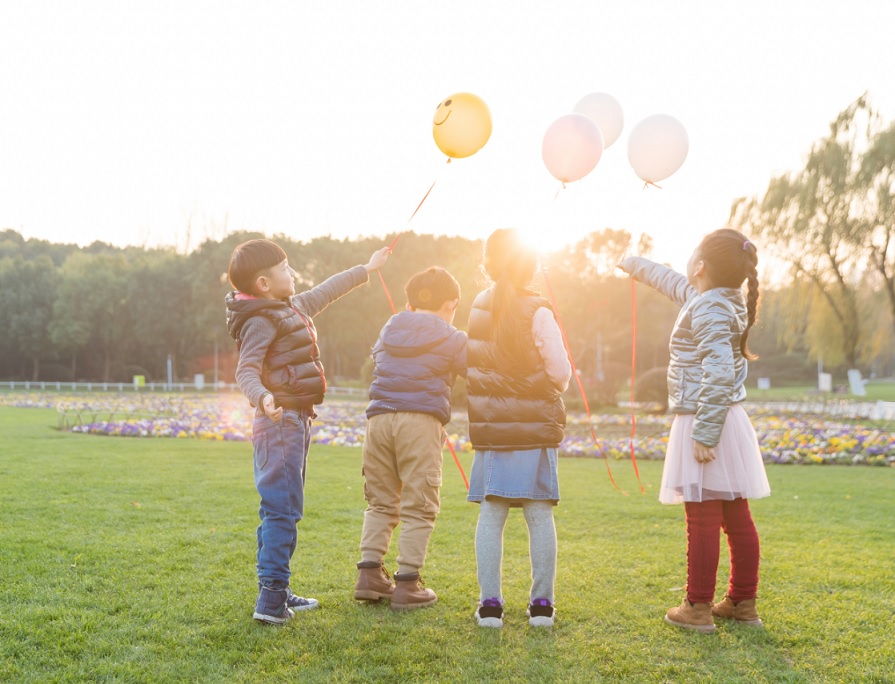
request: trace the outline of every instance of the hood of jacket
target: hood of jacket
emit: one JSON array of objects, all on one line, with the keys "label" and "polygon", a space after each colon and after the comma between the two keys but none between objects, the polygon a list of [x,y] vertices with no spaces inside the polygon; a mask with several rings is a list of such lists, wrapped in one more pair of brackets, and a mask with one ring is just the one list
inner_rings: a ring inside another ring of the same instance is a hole
[{"label": "hood of jacket", "polygon": [[227,312],[227,321],[228,331],[231,337],[239,343],[242,329],[247,320],[256,315],[263,315],[265,311],[282,311],[291,306],[284,300],[275,300],[256,297],[236,291],[231,291],[226,295],[225,300]]},{"label": "hood of jacket", "polygon": [[381,332],[380,340],[383,348],[388,354],[397,358],[407,358],[421,355],[427,353],[448,339],[455,333],[456,329],[438,316],[432,314],[409,311],[404,311],[392,316]]}]

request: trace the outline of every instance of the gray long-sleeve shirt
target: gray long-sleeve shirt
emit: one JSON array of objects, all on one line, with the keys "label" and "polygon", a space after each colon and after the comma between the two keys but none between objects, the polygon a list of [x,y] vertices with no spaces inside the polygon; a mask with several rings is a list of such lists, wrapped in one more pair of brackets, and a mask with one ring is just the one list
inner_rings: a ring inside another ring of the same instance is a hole
[{"label": "gray long-sleeve shirt", "polygon": [[[236,379],[238,386],[253,406],[260,407],[261,398],[269,391],[261,382],[261,373],[268,349],[276,336],[276,328],[272,321],[260,315],[249,319],[243,326]],[[364,266],[356,266],[350,269],[334,275],[309,290],[290,297],[290,304],[304,317],[311,318],[322,312],[332,303],[357,287],[368,282],[369,274]]]}]

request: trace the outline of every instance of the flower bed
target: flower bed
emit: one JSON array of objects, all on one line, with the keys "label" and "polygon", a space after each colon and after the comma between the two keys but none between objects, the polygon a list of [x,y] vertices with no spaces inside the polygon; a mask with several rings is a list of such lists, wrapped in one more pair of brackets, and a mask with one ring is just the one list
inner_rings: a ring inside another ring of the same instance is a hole
[{"label": "flower bed", "polygon": [[[219,441],[250,440],[253,410],[241,395],[119,394],[0,393],[0,406],[56,408],[60,415],[60,426],[79,433],[139,437],[193,438]],[[753,419],[765,462],[789,464],[844,464],[895,465],[895,433],[866,423],[852,424],[818,415],[775,414],[766,410],[754,410]],[[594,446],[586,416],[574,414],[569,416],[566,437],[561,446],[561,455],[571,457],[625,459],[630,457],[630,416],[614,414],[595,415],[594,422],[599,448]],[[363,403],[328,400],[317,408],[313,441],[318,444],[357,447],[363,444],[365,424]],[[647,414],[638,416],[634,445],[637,459],[661,460],[664,456],[672,416]],[[446,430],[455,450],[470,452],[472,448],[468,438],[465,412],[455,412]]]}]

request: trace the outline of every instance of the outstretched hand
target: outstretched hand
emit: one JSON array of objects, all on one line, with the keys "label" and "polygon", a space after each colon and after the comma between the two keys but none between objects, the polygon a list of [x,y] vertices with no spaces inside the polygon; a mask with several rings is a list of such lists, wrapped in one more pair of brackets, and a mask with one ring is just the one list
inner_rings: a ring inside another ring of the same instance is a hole
[{"label": "outstretched hand", "polygon": [[623,258],[620,262],[616,264],[616,268],[626,273],[626,274],[630,274],[631,270],[631,265],[629,262],[630,257],[628,258]]},{"label": "outstretched hand", "polygon": [[694,456],[697,462],[701,464],[705,464],[715,460],[715,451],[713,447],[709,447],[699,442],[694,440]]},{"label": "outstretched hand", "polygon": [[386,246],[373,253],[365,267],[368,273],[379,269],[385,264],[391,252],[390,247]]}]

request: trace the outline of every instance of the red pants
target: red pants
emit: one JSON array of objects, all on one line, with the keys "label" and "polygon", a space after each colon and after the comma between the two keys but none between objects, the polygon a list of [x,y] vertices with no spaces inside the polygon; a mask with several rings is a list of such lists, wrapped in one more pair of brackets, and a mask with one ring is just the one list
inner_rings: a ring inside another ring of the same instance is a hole
[{"label": "red pants", "polygon": [[735,602],[756,598],[758,579],[759,555],[759,538],[746,499],[736,499],[731,501],[717,500],[685,503],[687,530],[687,599],[693,603],[712,603],[714,600],[720,549],[720,532],[722,528],[727,536],[730,556],[730,576],[727,594]]}]

